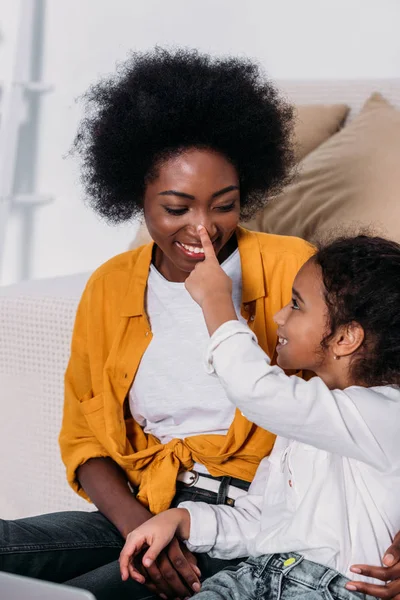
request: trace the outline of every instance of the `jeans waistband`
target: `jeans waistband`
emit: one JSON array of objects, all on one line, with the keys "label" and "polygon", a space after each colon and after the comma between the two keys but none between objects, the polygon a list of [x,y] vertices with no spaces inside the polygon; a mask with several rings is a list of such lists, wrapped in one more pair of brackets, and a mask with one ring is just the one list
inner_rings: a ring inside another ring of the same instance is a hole
[{"label": "jeans waistband", "polygon": [[264,572],[271,568],[280,572],[291,580],[295,580],[316,590],[327,588],[336,596],[344,600],[357,597],[367,598],[371,597],[349,591],[344,587],[350,580],[334,569],[318,563],[303,558],[305,557],[293,552],[272,554],[250,559],[248,560],[260,569],[259,574],[261,578]]}]

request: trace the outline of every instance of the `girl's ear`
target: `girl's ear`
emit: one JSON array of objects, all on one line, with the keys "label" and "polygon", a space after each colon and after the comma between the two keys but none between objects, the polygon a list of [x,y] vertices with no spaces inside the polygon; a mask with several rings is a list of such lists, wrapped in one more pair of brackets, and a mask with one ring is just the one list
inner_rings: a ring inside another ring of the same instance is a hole
[{"label": "girl's ear", "polygon": [[331,348],[335,356],[342,357],[348,356],[356,352],[362,345],[365,336],[363,327],[358,322],[353,322],[344,326],[340,327],[331,344]]}]

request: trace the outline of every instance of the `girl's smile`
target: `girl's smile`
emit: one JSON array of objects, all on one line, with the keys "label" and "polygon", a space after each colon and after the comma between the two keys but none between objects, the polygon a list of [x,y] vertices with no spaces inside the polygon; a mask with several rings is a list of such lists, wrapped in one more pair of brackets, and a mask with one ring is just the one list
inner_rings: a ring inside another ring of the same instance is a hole
[{"label": "girl's smile", "polygon": [[327,322],[327,309],[324,298],[324,289],[320,269],[311,259],[301,268],[294,281],[291,302],[283,308],[273,317],[278,326],[277,334],[279,343],[276,348],[278,355],[278,365],[285,369],[297,369],[306,368],[315,372],[320,366],[323,359],[321,352],[321,341],[326,334]]}]

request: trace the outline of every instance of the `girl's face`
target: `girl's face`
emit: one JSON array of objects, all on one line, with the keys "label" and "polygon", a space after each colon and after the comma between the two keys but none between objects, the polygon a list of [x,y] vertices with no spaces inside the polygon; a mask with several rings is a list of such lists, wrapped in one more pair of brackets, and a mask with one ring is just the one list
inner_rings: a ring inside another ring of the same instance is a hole
[{"label": "girl's face", "polygon": [[220,262],[226,259],[235,247],[236,239],[232,237],[239,222],[240,204],[239,178],[235,167],[221,154],[208,150],[189,149],[176,157],[171,158],[160,164],[157,170],[157,177],[147,184],[144,197],[144,216],[150,234],[156,245],[155,254],[155,265],[165,278],[171,281],[184,282],[197,263],[204,259],[197,228],[198,224],[203,224],[208,232]]},{"label": "girl's face", "polygon": [[278,356],[277,361],[279,366],[284,369],[296,370],[303,369],[311,370],[320,375],[329,360],[328,353],[321,348],[321,342],[326,334],[328,318],[328,312],[324,297],[324,291],[321,270],[311,258],[300,270],[295,279],[292,291],[292,301],[278,312],[273,318],[279,327],[277,332],[279,340],[277,351]]}]

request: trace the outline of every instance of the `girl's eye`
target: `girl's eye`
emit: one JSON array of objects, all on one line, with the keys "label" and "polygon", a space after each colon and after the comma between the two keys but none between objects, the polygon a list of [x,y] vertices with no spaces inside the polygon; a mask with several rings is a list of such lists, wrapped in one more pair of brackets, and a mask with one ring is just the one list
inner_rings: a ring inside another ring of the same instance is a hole
[{"label": "girl's eye", "polygon": [[164,208],[168,214],[170,214],[176,216],[180,216],[184,214],[189,209],[185,208],[174,209],[166,206],[164,206]]},{"label": "girl's eye", "polygon": [[299,306],[297,300],[294,298],[292,298],[292,303],[291,308],[294,310],[299,310]]},{"label": "girl's eye", "polygon": [[232,211],[235,205],[235,202],[233,202],[227,205],[217,206],[216,209],[217,210],[221,212],[227,212]]}]

